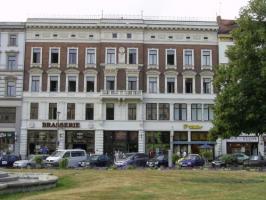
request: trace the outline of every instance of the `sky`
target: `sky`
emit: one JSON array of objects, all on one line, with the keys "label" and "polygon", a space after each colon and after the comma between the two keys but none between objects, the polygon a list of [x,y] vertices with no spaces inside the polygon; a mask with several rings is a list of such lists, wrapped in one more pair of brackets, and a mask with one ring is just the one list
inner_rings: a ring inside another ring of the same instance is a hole
[{"label": "sky", "polygon": [[28,18],[33,17],[38,17],[81,18],[91,17],[91,16],[96,15],[113,16],[141,15],[142,12],[144,16],[169,17],[205,19],[215,19],[217,15],[221,15],[225,19],[236,19],[239,15],[239,9],[247,4],[249,0],[2,0],[1,4],[0,21],[24,21]]}]

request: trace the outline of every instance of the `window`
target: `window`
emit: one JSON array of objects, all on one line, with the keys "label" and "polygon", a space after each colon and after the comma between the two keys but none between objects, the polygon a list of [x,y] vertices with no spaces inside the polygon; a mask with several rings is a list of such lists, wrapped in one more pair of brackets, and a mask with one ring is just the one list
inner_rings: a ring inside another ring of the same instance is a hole
[{"label": "window", "polygon": [[137,64],[137,49],[131,48],[129,48],[128,51],[128,64]]},{"label": "window", "polygon": [[176,53],[174,49],[167,49],[166,52],[167,56],[166,54],[166,64],[169,65],[175,65],[175,55]]},{"label": "window", "polygon": [[0,107],[0,123],[15,123],[16,121],[16,107]]},{"label": "window", "polygon": [[112,33],[112,38],[117,38],[117,33]]},{"label": "window", "polygon": [[59,64],[59,48],[51,48],[50,53],[50,63],[53,64]]},{"label": "window", "polygon": [[75,103],[68,103],[67,106],[67,120],[75,120]]},{"label": "window", "polygon": [[174,104],[174,120],[180,120],[184,121],[187,120],[187,104],[181,104],[178,103]]},{"label": "window", "polygon": [[189,65],[189,66],[193,65],[193,50],[184,50],[184,65]]},{"label": "window", "polygon": [[185,78],[185,93],[193,93],[193,78]]},{"label": "window", "polygon": [[9,46],[17,46],[17,35],[15,34],[10,34],[9,37]]},{"label": "window", "polygon": [[169,104],[167,103],[159,103],[159,120],[169,120]]},{"label": "window", "polygon": [[93,76],[87,76],[86,79],[86,91],[89,92],[94,92],[95,88],[95,77]]},{"label": "window", "polygon": [[134,76],[130,77],[132,76],[128,77],[128,90],[137,90],[137,77],[132,77]]},{"label": "window", "polygon": [[167,77],[167,93],[175,93],[175,78],[173,77]]},{"label": "window", "polygon": [[39,106],[38,105],[40,104],[36,103],[31,103],[30,106],[30,119],[38,119],[38,108]]},{"label": "window", "polygon": [[32,63],[35,64],[40,64],[41,62],[41,48],[33,48],[32,51]]},{"label": "window", "polygon": [[7,83],[7,96],[12,97],[12,96],[16,96],[16,82],[13,80],[8,80]]},{"label": "window", "polygon": [[16,55],[8,55],[7,60],[7,66],[9,70],[15,70],[17,67],[17,59]]},{"label": "window", "polygon": [[208,132],[196,132],[192,131],[191,134],[191,141],[208,141]]},{"label": "window", "polygon": [[32,76],[31,81],[31,92],[39,92],[40,84],[40,76]]},{"label": "window", "polygon": [[96,64],[96,49],[89,48],[88,50],[87,48],[87,55],[86,53],[87,59],[87,64],[93,65]]},{"label": "window", "polygon": [[191,117],[192,121],[201,121],[202,119],[202,104],[191,104]]},{"label": "window", "polygon": [[174,136],[173,140],[176,141],[188,141],[188,133],[186,132],[182,132],[176,131],[175,133],[174,131]]},{"label": "window", "polygon": [[94,105],[91,103],[87,103],[86,106],[86,120],[93,120],[94,118]]},{"label": "window", "polygon": [[148,62],[149,60],[149,65],[158,65],[157,58],[158,60],[158,54],[157,56],[158,50],[156,49],[149,49],[149,55]]},{"label": "window", "polygon": [[147,103],[146,106],[146,120],[157,120],[157,104],[155,103]]},{"label": "window", "polygon": [[72,65],[76,65],[77,63],[77,49],[75,48],[72,48],[68,49],[68,64]]},{"label": "window", "polygon": [[76,85],[77,87],[76,80],[76,76],[68,76],[68,92],[76,92]]},{"label": "window", "polygon": [[128,104],[128,120],[136,120],[136,104]]},{"label": "window", "polygon": [[106,106],[106,120],[114,120],[114,104],[112,103],[107,103]]},{"label": "window", "polygon": [[117,50],[113,49],[107,49],[107,52],[106,55],[107,53],[107,57],[106,60],[107,58],[106,63],[109,64],[116,64],[115,51]]},{"label": "window", "polygon": [[50,92],[57,92],[58,90],[58,76],[50,76]]},{"label": "window", "polygon": [[157,77],[149,77],[149,93],[157,93]]},{"label": "window", "polygon": [[209,121],[213,120],[213,105],[211,104],[204,104],[204,107],[203,118],[205,121]]},{"label": "window", "polygon": [[131,33],[127,33],[127,38],[130,39],[132,38],[132,34]]},{"label": "window", "polygon": [[203,93],[206,94],[211,94],[211,78],[203,78]]},{"label": "window", "polygon": [[202,50],[202,64],[201,62],[202,66],[211,66],[211,51],[209,50]]},{"label": "window", "polygon": [[106,90],[115,90],[115,76],[106,76]]},{"label": "window", "polygon": [[57,103],[49,103],[49,120],[56,120],[57,118]]},{"label": "window", "polygon": [[71,153],[71,157],[78,157],[85,156],[84,151],[72,151]]}]

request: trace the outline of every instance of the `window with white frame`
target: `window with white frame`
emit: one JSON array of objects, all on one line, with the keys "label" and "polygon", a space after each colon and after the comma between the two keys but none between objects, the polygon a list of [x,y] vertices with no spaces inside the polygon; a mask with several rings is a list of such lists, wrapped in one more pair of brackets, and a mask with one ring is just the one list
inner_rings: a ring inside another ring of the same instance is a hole
[{"label": "window with white frame", "polygon": [[97,64],[96,63],[96,49],[94,48],[87,48],[86,51],[86,64],[91,65]]},{"label": "window with white frame", "polygon": [[201,61],[202,66],[211,66],[211,50],[203,50],[201,51],[202,55],[202,58],[201,56],[202,61],[202,63]]},{"label": "window with white frame", "polygon": [[86,92],[94,92],[95,90],[95,76],[87,76],[86,79]]},{"label": "window with white frame", "polygon": [[166,65],[175,65],[176,61],[175,63],[176,53],[175,49],[166,49]]},{"label": "window with white frame", "polygon": [[94,118],[94,104],[92,103],[87,103],[86,106],[86,114],[85,119],[88,120],[93,120]]},{"label": "window with white frame", "polygon": [[38,103],[30,103],[30,119],[38,119],[38,115],[39,105]]},{"label": "window with white frame", "polygon": [[157,93],[158,90],[157,86],[158,86],[157,80],[158,81],[157,77],[149,77],[148,80],[149,80],[148,85],[149,83],[149,93]]},{"label": "window with white frame", "polygon": [[31,79],[31,92],[39,92],[40,88],[40,76],[32,76]]},{"label": "window with white frame", "polygon": [[137,77],[135,76],[129,76],[128,79],[128,90],[137,90]]},{"label": "window with white frame", "polygon": [[57,92],[59,88],[59,83],[58,76],[50,76],[50,90],[48,91],[53,92]]},{"label": "window with white frame", "polygon": [[187,119],[187,104],[181,103],[178,103],[174,104],[174,120],[179,120],[186,121]]},{"label": "window with white frame", "polygon": [[201,121],[202,119],[202,104],[191,104],[191,120],[194,121]]},{"label": "window with white frame", "polygon": [[155,103],[147,103],[146,106],[146,120],[157,120],[157,104]]},{"label": "window with white frame", "polygon": [[51,120],[56,120],[57,118],[57,103],[49,103],[49,111],[48,118]]},{"label": "window with white frame", "polygon": [[40,64],[41,62],[41,48],[37,47],[33,47],[35,48],[32,48],[32,63],[35,64]]},{"label": "window with white frame", "polygon": [[166,77],[167,81],[166,80],[167,83],[166,84],[167,88],[166,89],[167,93],[175,93],[175,78],[173,77]]},{"label": "window with white frame", "polygon": [[137,64],[137,49],[135,48],[129,48],[128,51],[128,64]]},{"label": "window with white frame", "polygon": [[213,120],[213,104],[204,104],[204,106],[203,117],[204,121],[209,121]]},{"label": "window with white frame", "polygon": [[68,64],[71,65],[76,65],[77,63],[77,48],[69,48],[68,51]]},{"label": "window with white frame", "polygon": [[7,94],[6,92],[7,96],[11,97],[16,96],[16,84],[15,80],[7,80]]},{"label": "window with white frame", "polygon": [[15,55],[8,55],[7,58],[7,64],[8,70],[13,70],[17,69],[17,56]]},{"label": "window with white frame", "polygon": [[68,92],[76,92],[77,82],[77,77],[75,76],[68,76]]},{"label": "window with white frame", "polygon": [[115,59],[116,55],[116,49],[112,48],[107,48],[106,51],[106,64],[116,64],[116,57]]},{"label": "window with white frame", "polygon": [[67,120],[75,120],[75,103],[67,103]]},{"label": "window with white frame", "polygon": [[128,120],[136,120],[136,109],[137,111],[136,107],[137,109],[137,104],[133,103],[129,103],[128,106]]},{"label": "window with white frame", "polygon": [[106,106],[106,120],[114,120],[114,104],[112,103],[107,103]]},{"label": "window with white frame", "polygon": [[9,34],[9,46],[17,46],[17,34]]},{"label": "window with white frame", "polygon": [[51,48],[50,51],[50,64],[59,64],[60,50],[59,48]]},{"label": "window with white frame", "polygon": [[185,93],[193,93],[193,78],[185,78]]},{"label": "window with white frame", "polygon": [[203,93],[206,94],[211,94],[211,78],[203,78],[202,81],[203,89]]},{"label": "window with white frame", "polygon": [[194,65],[193,62],[194,64],[193,59],[193,50],[189,49],[185,49],[184,52],[184,65],[186,66],[190,66]]},{"label": "window with white frame", "polygon": [[115,76],[106,76],[106,90],[115,90]]},{"label": "window with white frame", "polygon": [[151,65],[158,65],[158,49],[149,49],[148,57],[149,55],[148,60],[149,61],[148,64]]},{"label": "window with white frame", "polygon": [[169,118],[170,114],[169,103],[159,103],[159,120],[169,120]]}]

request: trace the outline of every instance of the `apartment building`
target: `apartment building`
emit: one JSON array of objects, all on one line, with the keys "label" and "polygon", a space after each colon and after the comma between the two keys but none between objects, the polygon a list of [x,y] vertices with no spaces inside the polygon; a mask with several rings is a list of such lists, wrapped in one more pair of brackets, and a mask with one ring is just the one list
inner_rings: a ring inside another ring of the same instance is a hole
[{"label": "apartment building", "polygon": [[22,101],[23,85],[24,54],[25,44],[25,28],[24,23],[10,22],[1,22],[0,25],[0,152],[4,152],[19,153],[19,147],[21,120]]},{"label": "apartment building", "polygon": [[209,145],[215,153],[215,142],[208,141],[207,134],[212,125],[214,99],[215,95],[212,83],[214,72],[214,68],[218,63],[218,42],[217,38],[218,26],[216,21],[192,21],[137,19],[41,19],[31,18],[26,21],[26,42],[22,120],[20,140],[20,154],[24,156],[38,152],[41,146],[47,146],[50,152],[62,148],[83,148],[89,153],[106,153],[112,155],[115,150],[126,152],[144,152],[149,154],[170,149],[177,152],[199,153],[201,145]]}]

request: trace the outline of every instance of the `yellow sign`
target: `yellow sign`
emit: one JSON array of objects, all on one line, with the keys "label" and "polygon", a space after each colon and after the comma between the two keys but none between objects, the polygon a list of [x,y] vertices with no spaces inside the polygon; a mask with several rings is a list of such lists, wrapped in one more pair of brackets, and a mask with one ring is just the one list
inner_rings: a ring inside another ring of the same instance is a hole
[{"label": "yellow sign", "polygon": [[201,129],[204,127],[202,125],[190,124],[184,124],[184,129],[188,129],[186,128],[193,129]]}]

